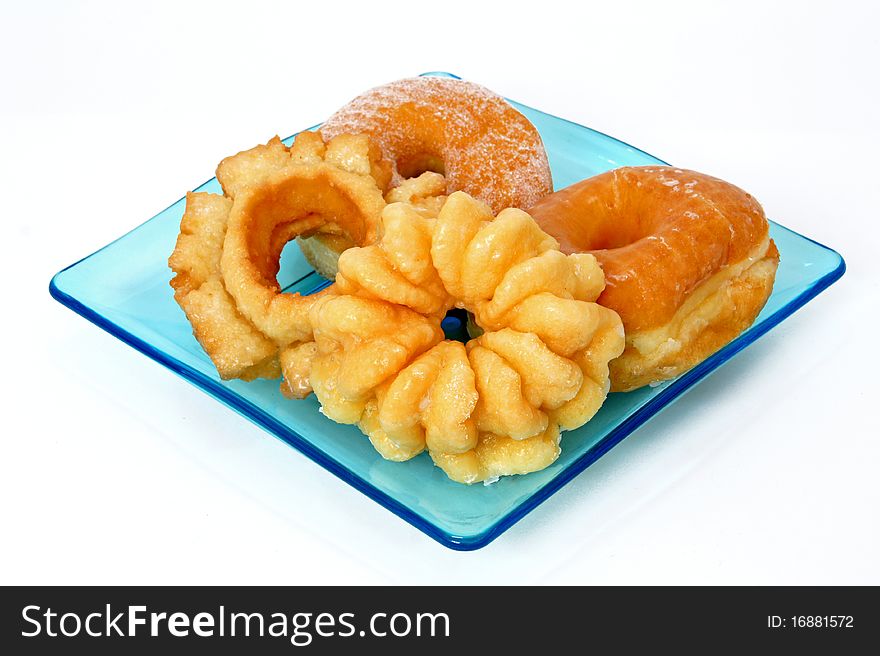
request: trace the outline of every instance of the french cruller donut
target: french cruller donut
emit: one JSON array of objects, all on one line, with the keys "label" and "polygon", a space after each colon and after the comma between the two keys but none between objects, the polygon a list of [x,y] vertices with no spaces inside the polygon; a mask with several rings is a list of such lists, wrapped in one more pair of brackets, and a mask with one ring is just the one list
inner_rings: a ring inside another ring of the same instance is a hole
[{"label": "french cruller donut", "polygon": [[[309,309],[315,344],[296,353],[306,364],[294,368],[311,372],[309,381],[326,415],[338,422],[358,425],[385,459],[406,460],[426,449],[438,466],[453,480],[469,483],[544,469],[560,455],[560,431],[578,428],[591,419],[604,401],[609,388],[608,362],[623,352],[624,331],[617,313],[596,303],[605,283],[595,256],[584,254],[565,255],[523,210],[509,208],[494,216],[488,206],[459,191],[449,196],[436,218],[422,216],[406,203],[390,203],[381,214],[380,238],[375,244],[347,249],[340,257],[336,284]],[[444,338],[441,321],[451,307],[471,311],[483,334],[465,343]]]}]

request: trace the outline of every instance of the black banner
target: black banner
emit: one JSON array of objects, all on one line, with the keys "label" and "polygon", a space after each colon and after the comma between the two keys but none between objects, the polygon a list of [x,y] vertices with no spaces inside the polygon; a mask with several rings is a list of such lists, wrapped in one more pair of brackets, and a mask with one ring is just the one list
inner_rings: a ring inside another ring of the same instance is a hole
[{"label": "black banner", "polygon": [[455,588],[291,588],[40,587],[2,589],[2,646],[7,654],[43,654],[66,653],[113,654],[137,652],[190,655],[197,648],[222,653],[343,653],[375,647],[386,653],[476,653],[480,650],[522,652],[573,649],[582,653],[606,644],[624,652],[650,644],[659,649],[707,653],[741,647],[793,648],[807,646],[837,654],[874,644],[880,637],[880,606],[875,588],[810,587],[796,588]]}]

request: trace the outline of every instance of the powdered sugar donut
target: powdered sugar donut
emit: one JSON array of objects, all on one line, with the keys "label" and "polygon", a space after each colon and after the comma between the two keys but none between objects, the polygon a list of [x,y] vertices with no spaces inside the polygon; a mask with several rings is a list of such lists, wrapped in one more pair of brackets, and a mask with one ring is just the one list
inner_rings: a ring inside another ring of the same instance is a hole
[{"label": "powdered sugar donut", "polygon": [[426,76],[399,80],[367,91],[337,111],[320,129],[327,140],[341,134],[367,133],[378,145],[384,158],[395,164],[394,184],[428,170],[445,174],[448,193],[461,190],[486,203],[496,213],[508,207],[527,208],[552,191],[552,181],[546,153],[540,136],[529,120],[497,94],[481,86],[458,79]]}]

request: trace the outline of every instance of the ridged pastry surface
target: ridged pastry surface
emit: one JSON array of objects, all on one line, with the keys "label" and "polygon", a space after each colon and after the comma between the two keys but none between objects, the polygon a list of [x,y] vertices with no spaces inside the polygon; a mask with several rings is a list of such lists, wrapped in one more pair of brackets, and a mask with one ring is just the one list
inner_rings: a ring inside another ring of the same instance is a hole
[{"label": "ridged pastry surface", "polygon": [[[494,218],[488,206],[459,191],[448,197],[435,219],[405,203],[392,203],[383,210],[377,243],[347,250],[340,257],[336,284],[310,308],[316,348],[302,356],[309,361],[310,383],[327,416],[342,423],[357,423],[384,457],[403,461],[425,450],[453,480],[469,483],[542,469],[558,458],[560,431],[580,427],[598,411],[609,389],[608,362],[622,353],[625,338],[619,316],[595,302],[605,283],[596,259],[588,254],[563,255],[554,239],[542,231],[526,212],[508,208]],[[453,306],[470,310],[485,332],[465,344],[445,339],[439,322]]]}]

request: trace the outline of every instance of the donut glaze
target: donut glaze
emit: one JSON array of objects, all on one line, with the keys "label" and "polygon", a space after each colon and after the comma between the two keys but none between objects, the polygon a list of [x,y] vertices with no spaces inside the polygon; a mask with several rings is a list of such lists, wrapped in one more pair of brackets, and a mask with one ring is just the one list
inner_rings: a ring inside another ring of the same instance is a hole
[{"label": "donut glaze", "polygon": [[550,170],[543,143],[536,129],[527,119],[500,96],[479,85],[457,79],[427,76],[399,80],[367,91],[337,111],[320,129],[328,140],[340,134],[368,133],[380,147],[383,157],[395,164],[393,185],[428,170],[445,174],[448,194],[460,190],[485,202],[496,213],[507,207],[528,208],[553,189]]},{"label": "donut glaze", "polygon": [[612,363],[612,390],[626,390],[674,377],[722,347],[752,323],[770,295],[780,254],[768,234],[769,224],[759,203],[745,191],[711,176],[668,166],[624,167],[590,178],[544,198],[528,210],[541,227],[558,240],[564,253],[589,252],[596,256],[605,271],[606,287],[598,302],[616,311],[623,321],[627,336],[627,348],[622,357]]}]

